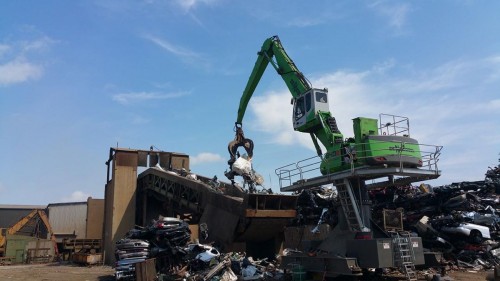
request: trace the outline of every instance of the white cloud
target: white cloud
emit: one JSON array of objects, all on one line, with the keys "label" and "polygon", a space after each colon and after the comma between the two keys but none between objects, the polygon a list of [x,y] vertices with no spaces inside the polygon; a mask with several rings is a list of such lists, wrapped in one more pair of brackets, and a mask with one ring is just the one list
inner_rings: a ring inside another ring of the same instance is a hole
[{"label": "white cloud", "polygon": [[143,37],[152,42],[180,59],[185,63],[186,63],[207,68],[209,65],[208,61],[200,54],[198,53],[183,47],[175,45],[172,43],[164,39],[155,36],[147,35]]},{"label": "white cloud", "polygon": [[[291,145],[298,144],[311,150],[315,151],[311,138],[308,134],[300,133],[293,130],[292,121],[292,107],[289,102],[291,96],[287,88],[282,88],[284,89],[276,93],[275,91],[267,93],[263,96],[256,97],[251,101],[250,106],[257,120],[251,124],[253,129],[268,133],[270,143],[275,143],[283,145]],[[353,104],[355,104],[357,111],[362,111],[366,113],[374,111],[369,102],[374,98],[366,95],[368,89],[363,80],[369,72],[351,73],[344,71],[339,71],[331,74],[326,74],[316,79],[311,80],[312,84],[322,88],[325,87],[329,89],[330,101],[330,105],[333,109],[332,112],[342,130],[350,130],[349,126],[342,125],[343,119],[350,120],[351,117],[344,118],[344,116],[353,116]]]},{"label": "white cloud", "polygon": [[30,56],[34,54],[38,54],[43,51],[49,49],[55,41],[45,35],[35,40],[12,42],[8,44],[4,44],[0,43],[0,59],[3,59],[0,63],[0,86],[21,83],[40,78],[44,74],[44,69],[42,65],[38,63],[35,63],[30,60]]},{"label": "white cloud", "polygon": [[[497,153],[499,143],[500,123],[494,121],[500,119],[500,99],[495,98],[498,86],[484,79],[484,74],[489,72],[494,62],[481,59],[468,61],[452,61],[427,70],[415,71],[399,66],[393,61],[384,66],[378,65],[368,70],[358,72],[342,70],[310,78],[312,84],[319,88],[328,87],[330,98],[330,110],[337,121],[340,131],[347,137],[353,135],[351,119],[360,116],[378,118],[379,112],[410,117],[410,134],[422,144],[444,145],[443,155],[447,160],[441,162],[444,180],[452,180],[446,174],[446,170],[457,176],[463,157],[457,157],[465,152],[476,151],[473,147],[475,142],[482,145],[481,151],[488,151],[488,155],[467,152],[471,164],[480,168],[461,170],[463,179],[471,177],[488,166],[481,167],[492,153]],[[270,91],[254,98],[249,104],[253,115],[247,116],[247,122],[253,130],[264,132],[265,142],[289,146],[298,145],[314,151],[313,145],[308,134],[293,131],[291,119],[292,107],[289,102],[291,95],[284,86],[281,91]]]},{"label": "white cloud", "polygon": [[430,70],[424,71],[415,75],[414,79],[405,79],[395,86],[411,92],[423,92],[434,91],[459,86],[462,82],[458,78],[465,75],[472,67],[469,62],[459,61],[452,61]]},{"label": "white cloud", "polygon": [[[304,27],[317,26],[343,18],[342,9],[336,7],[333,1],[328,7],[318,9],[319,13],[315,13],[312,17],[309,13],[303,13],[303,15],[296,15],[293,17],[291,17],[284,23],[288,26],[295,27]],[[272,13],[267,14],[269,20],[277,20],[279,17],[276,16],[275,12],[270,12]],[[279,12],[283,15],[289,13],[293,11],[283,10]],[[333,3],[334,7],[329,6]],[[294,7],[292,10],[296,10]]]},{"label": "white cloud", "polygon": [[410,8],[408,4],[398,4],[387,10],[387,13],[390,17],[390,25],[399,29],[400,28],[405,24],[408,12],[410,11]]},{"label": "white cloud", "polygon": [[495,64],[500,64],[500,55],[494,55],[496,56],[492,56],[488,58],[486,58],[486,61],[488,61]]},{"label": "white cloud", "polygon": [[14,60],[1,65],[0,66],[0,85],[7,85],[24,82],[30,80],[38,79],[43,73],[43,69],[41,66],[33,64],[29,62],[18,60]]},{"label": "white cloud", "polygon": [[140,125],[145,124],[150,122],[151,120],[138,115],[134,115],[136,116],[133,116],[132,124]]},{"label": "white cloud", "polygon": [[10,46],[6,44],[0,44],[0,59],[3,55],[7,54],[10,49],[11,51],[11,46]]},{"label": "white cloud", "polygon": [[198,3],[200,2],[196,0],[177,0],[176,3],[186,11],[188,11],[196,6],[197,2]]},{"label": "white cloud", "polygon": [[164,39],[152,36],[146,36],[145,38],[149,40],[171,53],[175,55],[180,57],[191,58],[199,57],[199,54],[196,53],[185,48],[180,47],[173,44]]},{"label": "white cloud", "polygon": [[500,99],[497,99],[489,101],[488,106],[489,109],[498,110],[500,111]]},{"label": "white cloud", "polygon": [[407,21],[408,14],[411,10],[409,3],[404,3],[388,1],[382,1],[375,1],[368,6],[373,9],[377,13],[387,19],[389,26],[398,32],[401,32],[403,28]]},{"label": "white cloud", "polygon": [[207,152],[202,152],[195,156],[191,157],[190,158],[190,164],[194,165],[206,163],[221,162],[223,162],[227,159],[225,159],[218,154],[211,153]]},{"label": "white cloud", "polygon": [[500,55],[496,55],[485,59],[484,63],[491,66],[489,73],[486,74],[486,81],[490,82],[494,82],[495,81],[500,80]]},{"label": "white cloud", "polygon": [[46,36],[45,36],[33,41],[27,41],[22,43],[22,47],[23,51],[27,52],[30,51],[40,51],[48,49],[52,45],[57,42],[56,41]]},{"label": "white cloud", "polygon": [[395,59],[391,59],[393,58],[390,59],[380,63],[375,64],[372,69],[373,72],[380,74],[384,74],[388,71],[395,67],[396,63]]},{"label": "white cloud", "polygon": [[288,24],[286,25],[293,27],[307,27],[319,25],[325,22],[323,19],[311,17],[306,17],[304,18],[295,18],[286,23]]},{"label": "white cloud", "polygon": [[186,92],[165,93],[149,92],[133,92],[131,93],[122,93],[113,95],[112,99],[117,102],[121,104],[125,105],[137,102],[152,100],[163,100],[168,99],[177,98],[188,95],[190,93]]},{"label": "white cloud", "polygon": [[257,119],[255,123],[251,122],[251,127],[255,130],[259,130],[265,132],[271,136],[269,143],[276,143],[286,145],[300,144],[310,147],[310,137],[306,134],[298,134],[294,132],[292,124],[292,108],[289,102],[291,96],[287,89],[279,92],[271,92],[263,96],[255,97],[250,104],[252,111]]},{"label": "white cloud", "polygon": [[70,196],[64,197],[60,200],[63,202],[78,202],[87,201],[88,197],[90,197],[90,195],[81,191],[74,191]]},{"label": "white cloud", "polygon": [[176,0],[177,5],[181,7],[185,12],[189,12],[190,10],[194,9],[201,4],[208,5],[212,5],[217,3],[221,1],[219,0]]},{"label": "white cloud", "polygon": [[[499,102],[495,100],[488,102],[478,102],[472,105],[441,96],[436,97],[433,93],[440,90],[450,89],[467,82],[462,79],[466,75],[465,64],[448,64],[416,74],[409,73],[406,77],[395,77],[385,74],[378,65],[368,71],[355,72],[342,70],[326,74],[311,80],[313,85],[321,88],[325,87],[329,89],[331,113],[337,120],[340,130],[346,135],[352,135],[352,118],[362,116],[369,116],[377,118],[379,113],[393,113],[399,115],[404,115],[408,113],[415,115],[417,120],[432,116],[434,122],[446,122],[449,118],[474,114],[480,112],[486,108],[496,108]],[[287,145],[298,143],[312,149],[309,137],[298,137],[294,135],[300,134],[293,131],[291,121],[292,107],[287,101],[291,96],[286,88],[279,92],[269,92],[263,96],[254,98],[250,105],[256,116],[257,121],[252,128],[269,133],[272,142]],[[391,62],[388,66],[382,67],[383,70],[394,67],[395,63]],[[458,75],[458,68],[462,74]],[[443,104],[450,105],[443,108]]]}]

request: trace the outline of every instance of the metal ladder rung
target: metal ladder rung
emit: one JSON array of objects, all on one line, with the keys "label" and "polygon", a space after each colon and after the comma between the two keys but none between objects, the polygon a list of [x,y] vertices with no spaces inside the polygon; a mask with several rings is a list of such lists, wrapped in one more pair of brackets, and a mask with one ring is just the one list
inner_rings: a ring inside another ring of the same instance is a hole
[{"label": "metal ladder rung", "polygon": [[395,265],[399,266],[402,271],[405,275],[408,281],[418,281],[417,275],[415,271],[414,258],[413,248],[412,247],[410,234],[407,232],[403,232],[399,233],[394,231],[391,235],[394,247],[394,257]]},{"label": "metal ladder rung", "polygon": [[346,179],[344,179],[343,182],[338,182],[335,184],[338,192],[338,198],[341,204],[349,228],[355,230],[360,231],[364,226],[360,216],[360,213],[355,201],[349,181]]}]

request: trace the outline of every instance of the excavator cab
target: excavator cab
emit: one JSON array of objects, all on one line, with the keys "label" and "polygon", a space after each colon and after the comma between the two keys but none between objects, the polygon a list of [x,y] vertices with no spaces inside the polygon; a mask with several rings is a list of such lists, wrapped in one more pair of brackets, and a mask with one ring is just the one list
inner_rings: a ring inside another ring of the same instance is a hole
[{"label": "excavator cab", "polygon": [[305,131],[304,127],[308,127],[308,123],[316,119],[316,113],[319,111],[329,112],[328,95],[328,89],[311,89],[303,94],[292,100],[294,105],[293,110],[293,115],[292,119],[294,130],[301,131]]}]

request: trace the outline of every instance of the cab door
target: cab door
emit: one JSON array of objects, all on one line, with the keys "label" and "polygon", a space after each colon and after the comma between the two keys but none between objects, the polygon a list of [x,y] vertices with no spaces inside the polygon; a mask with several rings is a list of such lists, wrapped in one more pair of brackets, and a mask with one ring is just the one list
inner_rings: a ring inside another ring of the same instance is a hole
[{"label": "cab door", "polygon": [[292,118],[293,120],[294,129],[300,131],[300,128],[306,124],[311,117],[314,118],[314,114],[313,91],[311,90],[295,99],[294,105],[293,116]]}]

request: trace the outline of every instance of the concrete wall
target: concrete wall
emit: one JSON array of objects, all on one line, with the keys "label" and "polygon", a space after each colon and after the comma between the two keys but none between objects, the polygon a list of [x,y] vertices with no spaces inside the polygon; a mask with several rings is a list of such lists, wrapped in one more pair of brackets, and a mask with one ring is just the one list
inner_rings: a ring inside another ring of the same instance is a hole
[{"label": "concrete wall", "polygon": [[[110,148],[110,157],[107,162],[108,168],[108,178],[105,187],[104,220],[103,242],[104,248],[104,262],[109,265],[113,264],[115,259],[114,254],[115,242],[123,238],[126,233],[135,226],[136,214],[136,197],[138,166],[146,166],[153,167],[159,162],[162,168],[167,169],[171,168],[180,170],[182,167],[189,171],[189,156],[185,154],[159,151],[138,150],[119,148]],[[137,217],[147,216],[147,213],[139,213]],[[156,219],[158,214],[154,215]]]},{"label": "concrete wall", "polygon": [[61,203],[49,204],[47,208],[48,210],[49,222],[55,235],[62,234],[70,234],[74,233],[77,239],[84,239],[86,236],[86,232],[87,206],[87,202],[77,202],[73,203]]},{"label": "concrete wall", "polygon": [[170,158],[171,158],[171,162],[170,164],[172,168],[172,169],[176,169],[180,170],[182,168],[186,169],[188,171],[190,170],[189,157],[188,155],[172,154]]},{"label": "concrete wall", "polygon": [[138,155],[137,151],[116,150],[112,162],[112,179],[106,184],[105,191],[105,213],[104,238],[105,264],[114,264],[114,249],[116,241],[124,237],[126,232],[135,226],[135,204],[136,198],[137,174]]},{"label": "concrete wall", "polygon": [[102,239],[103,234],[104,214],[104,199],[94,199],[89,197],[87,201],[87,209],[86,232],[86,239]]}]

